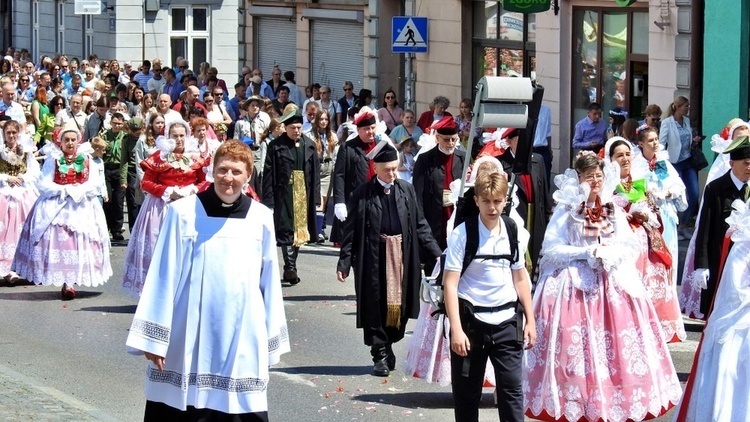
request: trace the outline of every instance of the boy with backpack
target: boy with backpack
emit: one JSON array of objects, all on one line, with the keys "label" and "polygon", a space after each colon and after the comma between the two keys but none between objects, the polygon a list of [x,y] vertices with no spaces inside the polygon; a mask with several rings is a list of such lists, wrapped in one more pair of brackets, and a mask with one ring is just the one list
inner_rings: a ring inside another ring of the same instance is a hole
[{"label": "boy with backpack", "polygon": [[[524,261],[525,245],[518,244],[518,226],[508,217],[503,215],[508,193],[508,182],[504,175],[497,173],[479,175],[476,181],[474,199],[479,210],[479,217],[467,217],[466,221],[455,229],[450,239],[446,253],[444,277],[444,292],[446,312],[450,322],[452,389],[455,404],[454,413],[457,421],[477,421],[486,363],[489,356],[494,368],[497,391],[497,405],[500,421],[523,421],[522,361],[524,348],[532,348],[536,339],[535,321],[532,308],[531,285]],[[516,308],[521,305],[527,324],[516,318]]]}]

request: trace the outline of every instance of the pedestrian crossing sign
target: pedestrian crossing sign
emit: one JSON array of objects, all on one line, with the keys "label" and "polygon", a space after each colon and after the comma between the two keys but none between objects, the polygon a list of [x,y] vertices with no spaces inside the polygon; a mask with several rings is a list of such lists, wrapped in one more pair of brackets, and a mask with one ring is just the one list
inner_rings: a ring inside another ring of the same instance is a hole
[{"label": "pedestrian crossing sign", "polygon": [[392,53],[426,53],[428,50],[428,20],[426,17],[406,16],[396,16],[392,18]]}]

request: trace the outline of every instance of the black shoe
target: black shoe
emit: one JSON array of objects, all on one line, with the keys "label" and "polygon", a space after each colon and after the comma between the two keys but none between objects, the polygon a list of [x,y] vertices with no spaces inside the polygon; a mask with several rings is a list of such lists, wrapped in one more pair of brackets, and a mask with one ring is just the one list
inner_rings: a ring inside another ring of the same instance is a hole
[{"label": "black shoe", "polygon": [[373,367],[373,375],[381,377],[387,377],[390,375],[390,371],[389,366],[387,362],[387,357],[381,359],[376,361]]},{"label": "black shoe", "polygon": [[301,281],[297,275],[297,272],[292,270],[288,270],[283,272],[283,281],[288,283],[291,285],[295,285],[299,283]]},{"label": "black shoe", "polygon": [[112,234],[112,240],[115,241],[124,241],[124,236],[119,232],[115,232],[113,233]]},{"label": "black shoe", "polygon": [[326,239],[325,235],[321,233],[319,233],[317,239],[316,243],[319,244],[321,244],[325,243]]}]

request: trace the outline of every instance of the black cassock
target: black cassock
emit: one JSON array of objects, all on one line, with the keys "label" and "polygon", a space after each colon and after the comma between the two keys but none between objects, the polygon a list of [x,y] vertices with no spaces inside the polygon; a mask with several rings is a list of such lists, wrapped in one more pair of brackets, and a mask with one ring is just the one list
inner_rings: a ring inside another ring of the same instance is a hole
[{"label": "black cassock", "polygon": [[[419,157],[415,164],[413,174],[413,183],[420,207],[432,231],[433,236],[444,250],[447,245],[447,236],[445,232],[445,227],[448,219],[447,214],[443,206],[443,194],[446,172],[444,165],[445,155],[438,148],[434,147]],[[460,180],[466,155],[464,151],[456,150],[454,153],[451,171],[453,180]],[[429,259],[428,255],[422,259]]]},{"label": "black cassock", "polygon": [[[724,239],[728,226],[725,220],[731,214],[733,201],[742,197],[740,193],[730,176],[731,170],[707,185],[704,190],[703,201],[698,228],[696,233],[695,246],[694,269],[707,268],[709,272],[709,278],[706,289],[702,290],[701,295],[700,310],[708,320],[708,311],[715,293],[719,276],[718,272],[722,259],[721,252]],[[715,304],[716,307],[723,304]]]},{"label": "black cassock", "polygon": [[[532,227],[529,228],[528,211],[529,197],[525,187],[519,178],[515,181],[518,188],[517,195],[519,203],[516,208],[519,214],[524,221],[530,234],[528,249],[532,265],[531,277],[533,277],[536,269],[548,221],[552,213],[553,201],[549,190],[548,181],[543,159],[539,154],[532,153],[531,164],[531,176],[533,203]],[[515,159],[509,148],[504,153],[496,158],[501,162],[505,171],[509,176],[512,172]]]},{"label": "black cassock", "polygon": [[[382,246],[383,222],[391,213],[384,209],[387,205],[382,187],[375,177],[370,181],[355,189],[347,203],[348,217],[344,223],[342,241],[337,270],[348,275],[352,268],[354,278],[357,301],[357,328],[365,328],[365,344],[370,345],[377,342],[367,331],[385,327],[385,311],[386,292],[385,285],[385,270],[382,266]],[[419,311],[419,293],[421,278],[421,271],[419,255],[421,247],[436,260],[440,256],[441,250],[432,235],[430,229],[417,204],[414,188],[406,182],[395,180],[390,193],[394,200],[397,219],[395,225],[400,225],[402,237],[403,268],[401,322],[402,328],[391,333],[388,342],[394,342],[403,337],[403,330],[409,318],[417,318]],[[393,222],[387,222],[386,225],[394,226]]]},{"label": "black cassock", "polygon": [[[334,169],[332,183],[333,204],[346,203],[354,190],[361,185],[367,182],[367,178],[369,170],[369,160],[366,156],[367,145],[359,137],[355,137],[342,145],[337,155]],[[336,218],[334,219],[331,231],[330,241],[340,243],[343,238],[342,229],[343,223]],[[347,210],[349,214],[352,211]]]},{"label": "black cassock", "polygon": [[[293,171],[299,169],[297,156],[298,150],[294,143],[285,133],[268,144],[268,149],[263,176],[262,203],[274,210],[274,221],[278,246],[289,246],[293,244],[294,238],[294,214],[291,208],[290,197],[292,188],[291,179]],[[314,144],[307,137],[303,136],[299,140],[304,156],[302,157],[307,197],[307,216],[308,230],[312,240],[317,234],[316,209],[320,202],[320,162]]]}]

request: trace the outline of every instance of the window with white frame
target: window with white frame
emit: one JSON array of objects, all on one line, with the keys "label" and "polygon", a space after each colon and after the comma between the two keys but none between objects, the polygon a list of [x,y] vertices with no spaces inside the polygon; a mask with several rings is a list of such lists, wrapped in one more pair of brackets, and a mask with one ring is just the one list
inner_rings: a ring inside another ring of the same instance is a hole
[{"label": "window with white frame", "polygon": [[65,53],[65,0],[58,0],[56,4],[56,51],[60,53]]},{"label": "window with white frame", "polygon": [[83,46],[82,52],[82,56],[86,57],[90,56],[93,52],[94,38],[94,24],[93,26],[94,19],[93,15],[86,14],[82,16],[83,22],[83,38],[82,42]]},{"label": "window with white frame", "polygon": [[31,45],[30,47],[32,58],[35,62],[39,56],[39,31],[40,27],[39,22],[39,8],[40,0],[31,0],[31,23],[30,27],[31,31],[30,35],[31,41]]},{"label": "window with white frame", "polygon": [[207,6],[193,6],[177,6],[170,8],[170,57],[173,64],[178,56],[180,56],[188,60],[191,66],[196,69],[200,62],[208,62],[209,52],[209,10]]}]

